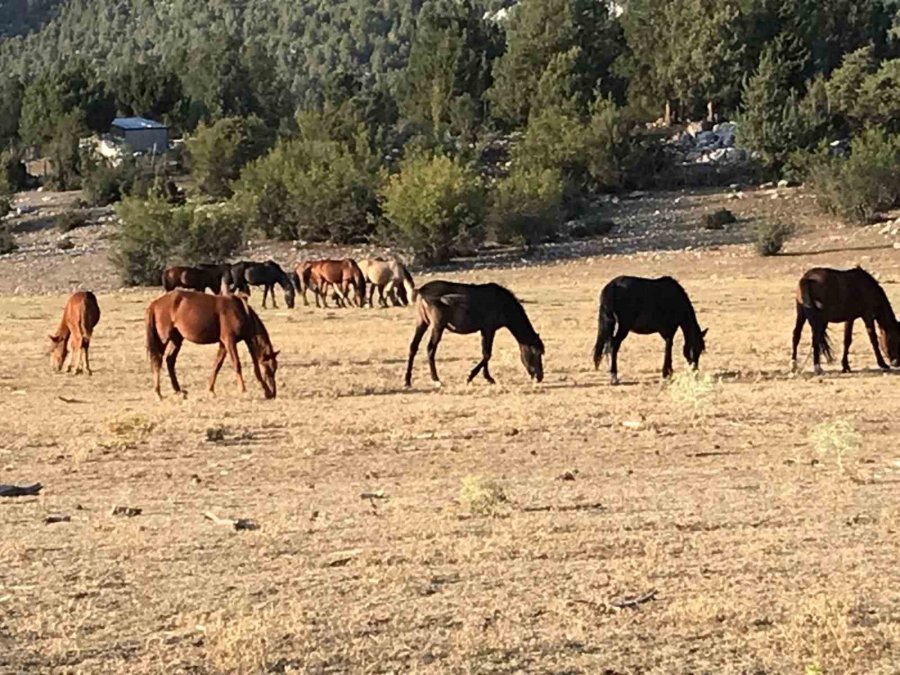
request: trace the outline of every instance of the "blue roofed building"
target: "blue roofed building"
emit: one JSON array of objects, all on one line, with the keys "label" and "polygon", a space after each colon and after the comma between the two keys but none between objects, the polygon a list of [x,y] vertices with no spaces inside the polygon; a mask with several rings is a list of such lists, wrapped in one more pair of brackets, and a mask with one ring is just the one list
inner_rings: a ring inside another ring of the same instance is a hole
[{"label": "blue roofed building", "polygon": [[129,147],[133,152],[150,153],[163,153],[169,150],[169,130],[167,126],[159,122],[139,117],[124,117],[114,119],[111,126],[110,135],[117,141]]}]

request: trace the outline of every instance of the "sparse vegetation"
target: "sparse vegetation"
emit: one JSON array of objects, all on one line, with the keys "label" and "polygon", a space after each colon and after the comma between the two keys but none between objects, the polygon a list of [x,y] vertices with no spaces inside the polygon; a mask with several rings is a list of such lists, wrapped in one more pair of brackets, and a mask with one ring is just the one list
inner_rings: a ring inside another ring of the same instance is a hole
[{"label": "sparse vegetation", "polygon": [[685,370],[675,373],[672,377],[667,386],[670,396],[675,403],[691,409],[696,413],[703,412],[713,403],[718,389],[718,384],[713,375],[692,370]]},{"label": "sparse vegetation", "polygon": [[847,420],[842,419],[831,422],[824,422],[814,427],[809,433],[809,441],[815,451],[826,461],[834,461],[840,471],[844,473],[846,461],[856,455],[862,446],[863,439],[852,423]]},{"label": "sparse vegetation", "polygon": [[764,221],[757,226],[755,247],[758,255],[765,257],[777,255],[782,249],[785,243],[793,231],[793,228],[783,223],[776,221]]},{"label": "sparse vegetation", "polygon": [[55,222],[55,226],[58,231],[62,233],[67,233],[79,228],[84,227],[87,223],[86,218],[80,213],[73,211],[65,211],[56,217]]},{"label": "sparse vegetation", "polygon": [[731,211],[725,208],[721,208],[714,211],[704,213],[701,219],[701,228],[708,230],[723,230],[725,225],[734,223],[738,220]]},{"label": "sparse vegetation", "polygon": [[7,225],[0,224],[0,255],[3,255],[11,253],[17,250],[18,248],[12,233]]},{"label": "sparse vegetation", "polygon": [[496,515],[508,500],[502,486],[496,481],[477,476],[470,475],[463,478],[459,494],[459,502],[475,515],[488,516]]}]

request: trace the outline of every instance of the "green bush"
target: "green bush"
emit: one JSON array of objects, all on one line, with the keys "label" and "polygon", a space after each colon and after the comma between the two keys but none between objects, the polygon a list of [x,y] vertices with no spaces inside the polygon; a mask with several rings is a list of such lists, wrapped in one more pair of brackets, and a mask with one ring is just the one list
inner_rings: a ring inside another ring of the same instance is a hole
[{"label": "green bush", "polygon": [[91,206],[105,206],[119,201],[125,196],[133,193],[136,183],[140,182],[142,178],[139,167],[131,161],[125,161],[114,167],[102,161],[96,162],[83,161],[82,196],[85,202]]},{"label": "green bush", "polygon": [[18,247],[8,226],[6,225],[0,225],[0,255],[3,255],[11,253],[18,249]]},{"label": "green bush", "polygon": [[389,179],[382,190],[383,208],[389,220],[395,225],[419,258],[427,263],[445,262],[453,255],[480,242],[483,236],[483,221],[485,210],[485,192],[481,179],[475,172],[458,161],[442,155],[415,154],[402,161],[400,172]]},{"label": "green bush", "polygon": [[722,208],[712,212],[704,213],[701,219],[701,225],[703,229],[712,230],[719,230],[723,229],[725,225],[735,223],[737,219],[731,211],[725,208]]},{"label": "green bush", "polygon": [[186,146],[192,174],[198,187],[203,193],[216,198],[226,198],[232,195],[231,183],[239,177],[241,170],[245,165],[263,155],[271,146],[274,141],[274,135],[265,123],[255,116],[245,118],[239,117],[221,118],[209,126],[201,124],[193,138],[188,140]]},{"label": "green bush", "polygon": [[488,220],[492,236],[500,243],[524,243],[528,245],[538,244],[557,233],[562,221],[562,205],[564,182],[558,170],[546,169],[539,171],[522,169],[515,170],[507,177],[498,182],[493,192]]},{"label": "green bush", "polygon": [[110,257],[126,283],[137,285],[158,285],[162,270],[169,264],[195,264],[203,262],[218,262],[231,256],[242,247],[244,239],[242,216],[231,205],[198,206],[191,204],[180,206],[172,206],[159,196],[152,195],[146,200],[128,196],[116,206],[121,225]]},{"label": "green bush", "polygon": [[809,178],[821,208],[851,222],[869,223],[877,213],[895,206],[900,200],[900,135],[889,135],[879,129],[867,129],[851,141],[849,158],[834,158],[822,157],[819,164],[810,169]]},{"label": "green bush", "polygon": [[358,137],[348,142],[334,140],[315,134],[304,134],[297,138],[279,142],[270,153],[247,166],[236,186],[235,199],[251,224],[270,236],[277,236],[284,239],[328,240],[344,243],[358,240],[372,231],[378,212],[378,190],[380,182],[376,161],[361,130]]},{"label": "green bush", "polygon": [[12,206],[11,202],[9,198],[0,196],[0,219],[4,218],[7,215],[12,211]]},{"label": "green bush", "polygon": [[777,255],[792,232],[792,227],[779,222],[767,221],[762,223],[757,227],[756,250],[759,255],[765,257]]},{"label": "green bush", "polygon": [[82,214],[72,211],[65,211],[55,218],[55,226],[58,231],[63,233],[67,233],[75,229],[82,227],[86,225],[86,219]]},{"label": "green bush", "polygon": [[25,188],[27,183],[27,173],[19,152],[9,149],[0,152],[0,194],[16,192]]}]

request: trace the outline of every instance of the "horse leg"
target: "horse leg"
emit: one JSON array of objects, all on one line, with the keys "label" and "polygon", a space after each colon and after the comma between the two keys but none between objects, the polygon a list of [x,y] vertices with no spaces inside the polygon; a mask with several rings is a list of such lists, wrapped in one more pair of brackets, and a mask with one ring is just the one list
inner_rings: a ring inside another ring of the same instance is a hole
[{"label": "horse leg", "polygon": [[272,302],[272,304],[273,308],[277,309],[277,303],[274,288],[274,284],[270,284],[268,287]]},{"label": "horse leg", "polygon": [[852,341],[853,328],[854,320],[845,321],[844,342],[844,347],[842,361],[842,372],[847,373],[851,372],[849,361],[849,352]]},{"label": "horse leg", "polygon": [[237,343],[232,339],[227,339],[225,342],[225,346],[235,371],[237,380],[241,393],[246,393],[246,388],[243,376],[242,375],[241,365],[237,349]]},{"label": "horse leg", "polygon": [[435,362],[436,351],[444,330],[444,325],[437,323],[433,326],[427,349],[431,377],[433,381],[440,385],[440,381],[438,375]]},{"label": "horse leg", "polygon": [[662,377],[666,379],[670,378],[673,372],[672,357],[672,353],[674,338],[674,336],[665,337],[665,351],[664,362],[662,372]]},{"label": "horse leg", "polygon": [[479,371],[482,371],[485,378],[490,384],[495,384],[495,380],[491,376],[488,369],[488,363],[492,354],[492,347],[495,334],[493,331],[482,331],[482,359],[470,373],[467,380],[467,384],[472,381]]},{"label": "horse leg", "polygon": [[167,345],[163,342],[162,346],[162,350],[157,354],[154,349],[149,352],[149,356],[154,382],[154,390],[159,400],[162,400],[160,381],[160,376],[163,356]]},{"label": "horse leg", "polygon": [[92,371],[89,362],[89,352],[90,340],[87,338],[82,338],[82,345],[84,365],[85,371],[88,376],[92,376]]},{"label": "horse leg", "polygon": [[383,308],[387,308],[388,304],[385,298],[384,291],[385,286],[379,284],[378,288],[379,296],[379,305]]},{"label": "horse leg", "polygon": [[817,376],[821,376],[823,372],[820,364],[822,347],[823,342],[827,325],[824,321],[810,319],[810,323],[812,334],[814,371]]},{"label": "horse leg", "polygon": [[224,362],[227,351],[224,345],[220,341],[217,354],[214,364],[214,367],[209,379],[208,386],[208,391],[214,395],[215,393],[214,389],[217,376]]},{"label": "horse leg", "polygon": [[424,322],[421,322],[417,324],[413,338],[410,344],[407,368],[404,382],[406,387],[410,387],[414,360],[425,332],[427,331],[428,324]]},{"label": "horse leg", "polygon": [[617,359],[619,348],[630,330],[624,329],[620,324],[618,329],[612,340],[612,344],[610,358],[611,363],[610,368],[610,381],[612,385],[618,385],[619,381],[617,371]]},{"label": "horse leg", "polygon": [[806,321],[806,320],[801,303],[796,303],[796,321],[792,337],[792,371],[796,373],[798,368],[797,359],[797,351],[800,340],[801,340],[803,327]]},{"label": "horse leg", "polygon": [[166,364],[168,372],[173,389],[176,393],[181,393],[181,389],[177,379],[175,368],[176,360],[183,341],[180,335],[178,336],[173,335],[170,343],[170,347],[166,356]]},{"label": "horse leg", "polygon": [[883,370],[890,370],[890,368],[882,356],[875,328],[875,324],[873,319],[869,318],[864,320],[867,332],[875,354],[878,366]]}]

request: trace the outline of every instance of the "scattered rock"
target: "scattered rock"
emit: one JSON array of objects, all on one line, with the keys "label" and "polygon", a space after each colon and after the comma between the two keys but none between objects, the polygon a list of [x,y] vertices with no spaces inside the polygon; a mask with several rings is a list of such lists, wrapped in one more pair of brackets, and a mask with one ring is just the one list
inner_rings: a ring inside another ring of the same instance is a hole
[{"label": "scattered rock", "polygon": [[67,514],[57,513],[46,516],[44,520],[45,524],[51,524],[65,522],[70,522],[72,517]]},{"label": "scattered rock", "polygon": [[333,553],[323,559],[322,564],[325,567],[339,567],[344,566],[363,553],[363,549],[352,549]]},{"label": "scattered rock", "polygon": [[35,483],[35,484],[23,486],[11,485],[0,485],[0,497],[9,497],[32,496],[38,495],[43,488],[42,483]]},{"label": "scattered rock", "polygon": [[572,481],[576,480],[576,476],[578,472],[577,469],[573,471],[567,471],[559,475],[556,479],[563,481]]},{"label": "scattered rock", "polygon": [[112,516],[135,517],[142,514],[142,508],[123,506],[119,505],[112,508],[110,514]]}]

